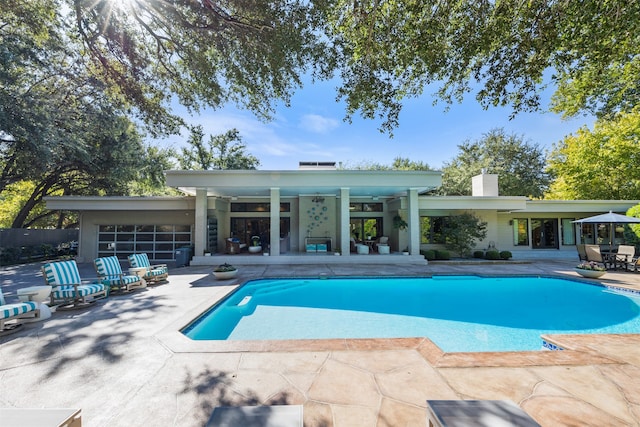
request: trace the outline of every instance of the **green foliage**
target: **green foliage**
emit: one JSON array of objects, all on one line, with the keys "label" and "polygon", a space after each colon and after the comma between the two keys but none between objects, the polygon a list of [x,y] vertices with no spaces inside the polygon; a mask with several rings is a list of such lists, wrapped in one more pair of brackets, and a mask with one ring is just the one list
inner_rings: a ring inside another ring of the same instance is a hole
[{"label": "green foliage", "polygon": [[461,153],[450,162],[445,164],[443,168],[443,184],[439,192],[444,195],[471,195],[472,183],[472,177],[481,173],[497,174],[499,178],[499,194],[505,196],[522,196],[541,197],[549,184],[549,176],[545,171],[545,155],[540,147],[524,141],[521,137],[514,134],[506,134],[504,129],[493,129],[478,140],[474,142],[467,141],[458,146]]},{"label": "green foliage", "polygon": [[[640,224],[629,224],[624,226],[624,238],[626,243],[632,245],[636,246],[636,253],[638,253],[640,246]],[[629,209],[626,213],[626,215],[635,217],[640,219],[640,204],[638,204]]]},{"label": "green foliage", "polygon": [[440,260],[449,260],[451,257],[450,252],[446,250],[435,250],[435,259]]},{"label": "green foliage", "polygon": [[162,125],[168,103],[174,97],[192,113],[207,105],[216,108],[228,103],[237,104],[252,111],[261,118],[270,118],[278,99],[288,105],[293,90],[301,86],[301,76],[312,68],[318,77],[328,77],[334,55],[332,49],[316,30],[319,17],[313,3],[287,0],[259,0],[248,2],[234,0],[222,3],[211,1],[85,1],[67,0],[68,6],[59,10],[72,12],[59,24],[76,24],[75,28],[65,25],[66,30],[78,33],[92,65],[96,77],[107,84],[111,95],[122,99],[140,110],[147,121]]},{"label": "green foliage", "polygon": [[586,128],[579,129],[576,135],[569,135],[561,142],[555,145],[548,161],[550,172],[556,177],[545,198],[575,200],[585,199],[622,200],[640,200],[640,109],[635,109],[631,112],[619,114],[612,121],[598,120],[592,132]]},{"label": "green foliage", "polygon": [[485,254],[485,258],[488,260],[498,260],[500,259],[500,255],[499,251],[495,250],[487,250]]},{"label": "green foliage", "polygon": [[436,255],[435,250],[423,250],[425,251],[421,251],[422,255],[428,260],[432,260],[436,259]]},{"label": "green foliage", "polygon": [[476,98],[484,108],[511,105],[514,113],[540,109],[540,93],[552,82],[558,87],[554,101],[556,110],[572,115],[582,111],[603,114],[628,109],[639,104],[640,59],[636,53],[640,41],[640,3],[596,0],[576,1],[499,1],[447,0],[433,1],[415,0],[388,2],[365,0],[357,2],[341,1],[327,3],[328,29],[343,56],[338,62],[343,82],[338,95],[346,100],[348,117],[358,112],[365,118],[383,118],[382,129],[390,131],[397,126],[403,99],[420,96],[425,89],[436,89],[435,98],[448,103],[458,102],[474,91]]},{"label": "green foliage", "polygon": [[234,129],[230,130],[223,134],[209,137],[208,146],[205,146],[203,139],[204,137],[202,126],[195,126],[191,128],[191,134],[188,140],[190,147],[186,147],[182,148],[181,154],[178,158],[181,168],[187,170],[251,169],[255,169],[260,163],[256,157],[245,152],[246,146],[242,141],[238,130]]},{"label": "green foliage", "polygon": [[506,260],[510,259],[513,256],[511,252],[509,251],[500,251],[499,256],[501,259]]},{"label": "green foliage", "polygon": [[341,163],[340,162],[339,169],[348,170],[397,170],[420,171],[427,171],[432,170],[428,164],[421,161],[415,161],[408,158],[395,157],[391,165],[386,165],[374,162],[364,161],[355,164]]},{"label": "green foliage", "polygon": [[395,229],[404,230],[408,227],[408,223],[399,215],[395,215],[393,218],[393,226]]},{"label": "green foliage", "polygon": [[473,257],[479,259],[484,257],[484,251],[478,250],[473,252]]},{"label": "green foliage", "polygon": [[466,212],[456,215],[450,216],[444,226],[443,233],[445,237],[445,243],[446,247],[456,253],[461,257],[468,257],[472,249],[475,245],[476,240],[483,240],[486,236],[486,232],[487,223],[482,221],[472,213]]}]

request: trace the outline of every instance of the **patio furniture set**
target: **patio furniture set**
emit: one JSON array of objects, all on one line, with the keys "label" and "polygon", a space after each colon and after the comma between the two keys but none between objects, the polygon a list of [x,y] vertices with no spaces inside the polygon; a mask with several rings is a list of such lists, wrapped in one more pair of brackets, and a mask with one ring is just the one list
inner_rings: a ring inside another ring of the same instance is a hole
[{"label": "patio furniture set", "polygon": [[[149,284],[155,284],[166,281],[169,272],[166,264],[151,265],[147,254],[130,254],[128,258],[130,267],[127,273],[123,272],[120,262],[116,256],[98,258],[93,261],[98,277],[90,280],[81,278],[76,261],[70,260],[45,263],[42,268],[42,272],[45,282],[45,286],[34,286],[17,290],[19,303],[7,304],[0,289],[0,335],[15,331],[25,321],[43,320],[51,316],[50,306],[61,310],[87,307],[99,299],[108,297],[111,292],[127,292],[137,289],[144,288]],[[49,299],[49,306],[45,303]]]},{"label": "patio furniture set", "polygon": [[576,245],[580,261],[592,262],[604,266],[607,270],[616,269],[620,269],[637,272],[640,265],[640,256],[635,256],[635,247],[630,245],[620,245],[615,249],[601,249],[600,245],[588,244],[580,244]]}]

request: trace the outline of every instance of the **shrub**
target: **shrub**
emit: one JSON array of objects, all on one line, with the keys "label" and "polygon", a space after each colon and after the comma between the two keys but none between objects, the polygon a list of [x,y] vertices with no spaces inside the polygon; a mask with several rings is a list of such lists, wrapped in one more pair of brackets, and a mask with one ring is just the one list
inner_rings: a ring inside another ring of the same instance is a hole
[{"label": "shrub", "polygon": [[427,260],[432,260],[436,259],[436,255],[434,250],[424,250],[426,251],[422,251],[422,253]]},{"label": "shrub", "polygon": [[484,258],[484,251],[478,250],[473,252],[473,257],[476,258]]},{"label": "shrub", "polygon": [[445,237],[445,244],[447,249],[456,253],[461,257],[468,257],[471,253],[472,248],[475,247],[475,241],[482,240],[486,237],[486,230],[487,224],[474,214],[468,212],[448,217],[443,227],[443,234]]},{"label": "shrub", "polygon": [[450,252],[446,250],[435,250],[435,258],[439,260],[449,260],[450,258]]},{"label": "shrub", "polygon": [[500,259],[500,255],[499,251],[495,250],[488,250],[485,254],[485,258],[489,260],[496,260]]},{"label": "shrub", "polygon": [[501,251],[499,254],[500,258],[504,260],[508,260],[508,259],[512,258],[512,253],[509,251]]}]

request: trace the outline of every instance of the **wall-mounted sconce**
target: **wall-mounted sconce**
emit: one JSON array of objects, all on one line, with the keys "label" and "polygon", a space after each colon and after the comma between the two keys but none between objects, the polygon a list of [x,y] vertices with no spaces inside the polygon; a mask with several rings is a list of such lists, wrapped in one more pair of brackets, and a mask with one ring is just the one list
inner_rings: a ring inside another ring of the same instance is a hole
[{"label": "wall-mounted sconce", "polygon": [[313,197],[312,200],[313,203],[324,203],[325,198],[318,195],[317,195]]},{"label": "wall-mounted sconce", "polygon": [[374,201],[378,201],[379,199],[379,197],[377,196],[372,196],[372,200]]}]

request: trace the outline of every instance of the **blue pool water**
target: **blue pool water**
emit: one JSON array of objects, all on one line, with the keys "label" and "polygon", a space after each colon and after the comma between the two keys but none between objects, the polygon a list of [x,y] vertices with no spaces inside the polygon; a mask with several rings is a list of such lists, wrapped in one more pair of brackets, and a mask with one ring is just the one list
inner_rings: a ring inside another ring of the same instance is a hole
[{"label": "blue pool water", "polygon": [[187,327],[182,333],[195,340],[269,340],[292,339],[371,338],[428,337],[446,352],[507,351],[539,350],[542,345],[541,334],[561,333],[640,333],[640,298],[632,294],[615,292],[604,287],[576,281],[553,278],[520,277],[436,276],[432,278],[349,278],[256,280],[247,283]]}]

